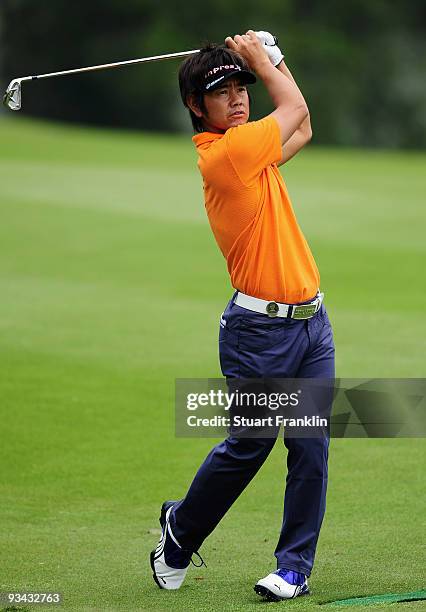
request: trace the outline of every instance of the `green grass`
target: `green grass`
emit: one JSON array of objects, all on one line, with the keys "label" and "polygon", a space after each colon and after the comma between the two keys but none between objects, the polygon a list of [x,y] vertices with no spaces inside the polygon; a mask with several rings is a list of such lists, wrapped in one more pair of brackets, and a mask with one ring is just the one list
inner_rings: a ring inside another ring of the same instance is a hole
[{"label": "green grass", "polygon": [[[205,217],[195,153],[191,139],[71,128],[0,117],[0,245],[0,359],[1,473],[0,590],[58,590],[64,594],[66,610],[262,610],[251,585],[274,567],[273,552],[280,524],[285,456],[279,441],[267,463],[202,548],[208,569],[191,569],[184,587],[177,593],[160,592],[152,582],[147,556],[157,539],[159,505],[165,498],[181,497],[213,441],[174,438],[174,378],[220,375],[217,353],[218,318],[231,293],[224,262],[214,242]],[[283,169],[296,211],[319,264],[328,312],[334,327],[339,377],[423,377],[425,324],[424,154],[318,149],[311,147]],[[333,440],[331,450],[328,507],[311,582],[312,596],[284,604],[293,610],[321,610],[320,603],[357,596],[414,591],[424,587],[424,467],[424,440]],[[424,609],[421,602],[403,604],[410,610]],[[367,607],[387,609],[394,603]]]}]

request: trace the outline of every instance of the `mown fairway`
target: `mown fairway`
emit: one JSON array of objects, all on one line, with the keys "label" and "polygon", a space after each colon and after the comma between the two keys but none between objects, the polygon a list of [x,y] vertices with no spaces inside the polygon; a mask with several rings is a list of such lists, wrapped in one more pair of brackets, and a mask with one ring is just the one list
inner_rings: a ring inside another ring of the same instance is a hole
[{"label": "mown fairway", "polygon": [[[184,587],[177,593],[162,592],[153,584],[147,556],[158,540],[158,512],[163,499],[181,497],[213,441],[174,438],[174,378],[220,376],[217,354],[218,320],[230,294],[226,270],[205,218],[195,152],[189,137],[158,137],[67,128],[0,117],[0,347],[1,475],[0,590],[61,591],[65,610],[262,610],[251,585],[275,567],[273,553],[280,523],[285,461],[282,443],[278,443],[266,465],[201,550],[209,568],[191,569]],[[299,219],[319,264],[328,312],[335,329],[339,377],[420,377],[425,375],[425,155],[318,149],[312,147],[283,169]],[[328,508],[311,583],[312,596],[283,604],[293,610],[325,610],[318,603],[360,595],[414,591],[424,587],[424,476],[425,446],[423,440],[333,440],[331,450]],[[406,604],[404,609],[423,610],[421,602]]]}]

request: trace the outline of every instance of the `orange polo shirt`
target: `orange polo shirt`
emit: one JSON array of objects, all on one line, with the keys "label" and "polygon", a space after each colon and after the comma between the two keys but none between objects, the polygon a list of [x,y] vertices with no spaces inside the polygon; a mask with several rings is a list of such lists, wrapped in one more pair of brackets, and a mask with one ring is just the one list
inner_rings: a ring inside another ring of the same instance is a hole
[{"label": "orange polo shirt", "polygon": [[232,285],[236,289],[251,296],[277,302],[292,303],[306,301],[315,296],[319,287],[320,277],[315,261],[296,219],[284,181],[276,165],[282,157],[280,126],[272,115],[263,119],[228,129],[224,134],[204,132],[193,137],[199,157],[198,165],[203,178],[206,212],[217,243],[226,259]]}]

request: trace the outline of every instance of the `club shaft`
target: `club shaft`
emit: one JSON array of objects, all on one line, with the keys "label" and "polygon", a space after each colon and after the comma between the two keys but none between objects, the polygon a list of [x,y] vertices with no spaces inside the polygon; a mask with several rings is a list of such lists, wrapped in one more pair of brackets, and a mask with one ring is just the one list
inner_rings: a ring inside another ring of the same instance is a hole
[{"label": "club shaft", "polygon": [[199,52],[199,49],[190,51],[166,54],[124,61],[92,66],[43,74],[24,77],[22,77],[18,80],[23,81],[41,79],[74,74],[97,71],[135,64],[145,63],[176,58],[182,58]]}]

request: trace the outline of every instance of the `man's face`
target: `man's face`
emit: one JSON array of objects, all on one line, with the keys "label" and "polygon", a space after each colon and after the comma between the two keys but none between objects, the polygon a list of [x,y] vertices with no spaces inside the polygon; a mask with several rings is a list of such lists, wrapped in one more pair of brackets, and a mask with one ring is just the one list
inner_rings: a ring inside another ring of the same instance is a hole
[{"label": "man's face", "polygon": [[246,123],[249,118],[249,102],[248,93],[246,85],[242,84],[239,79],[229,79],[223,83],[221,87],[204,95],[204,102],[207,112],[202,113],[203,121],[206,131],[218,133],[222,133],[231,128]]}]

